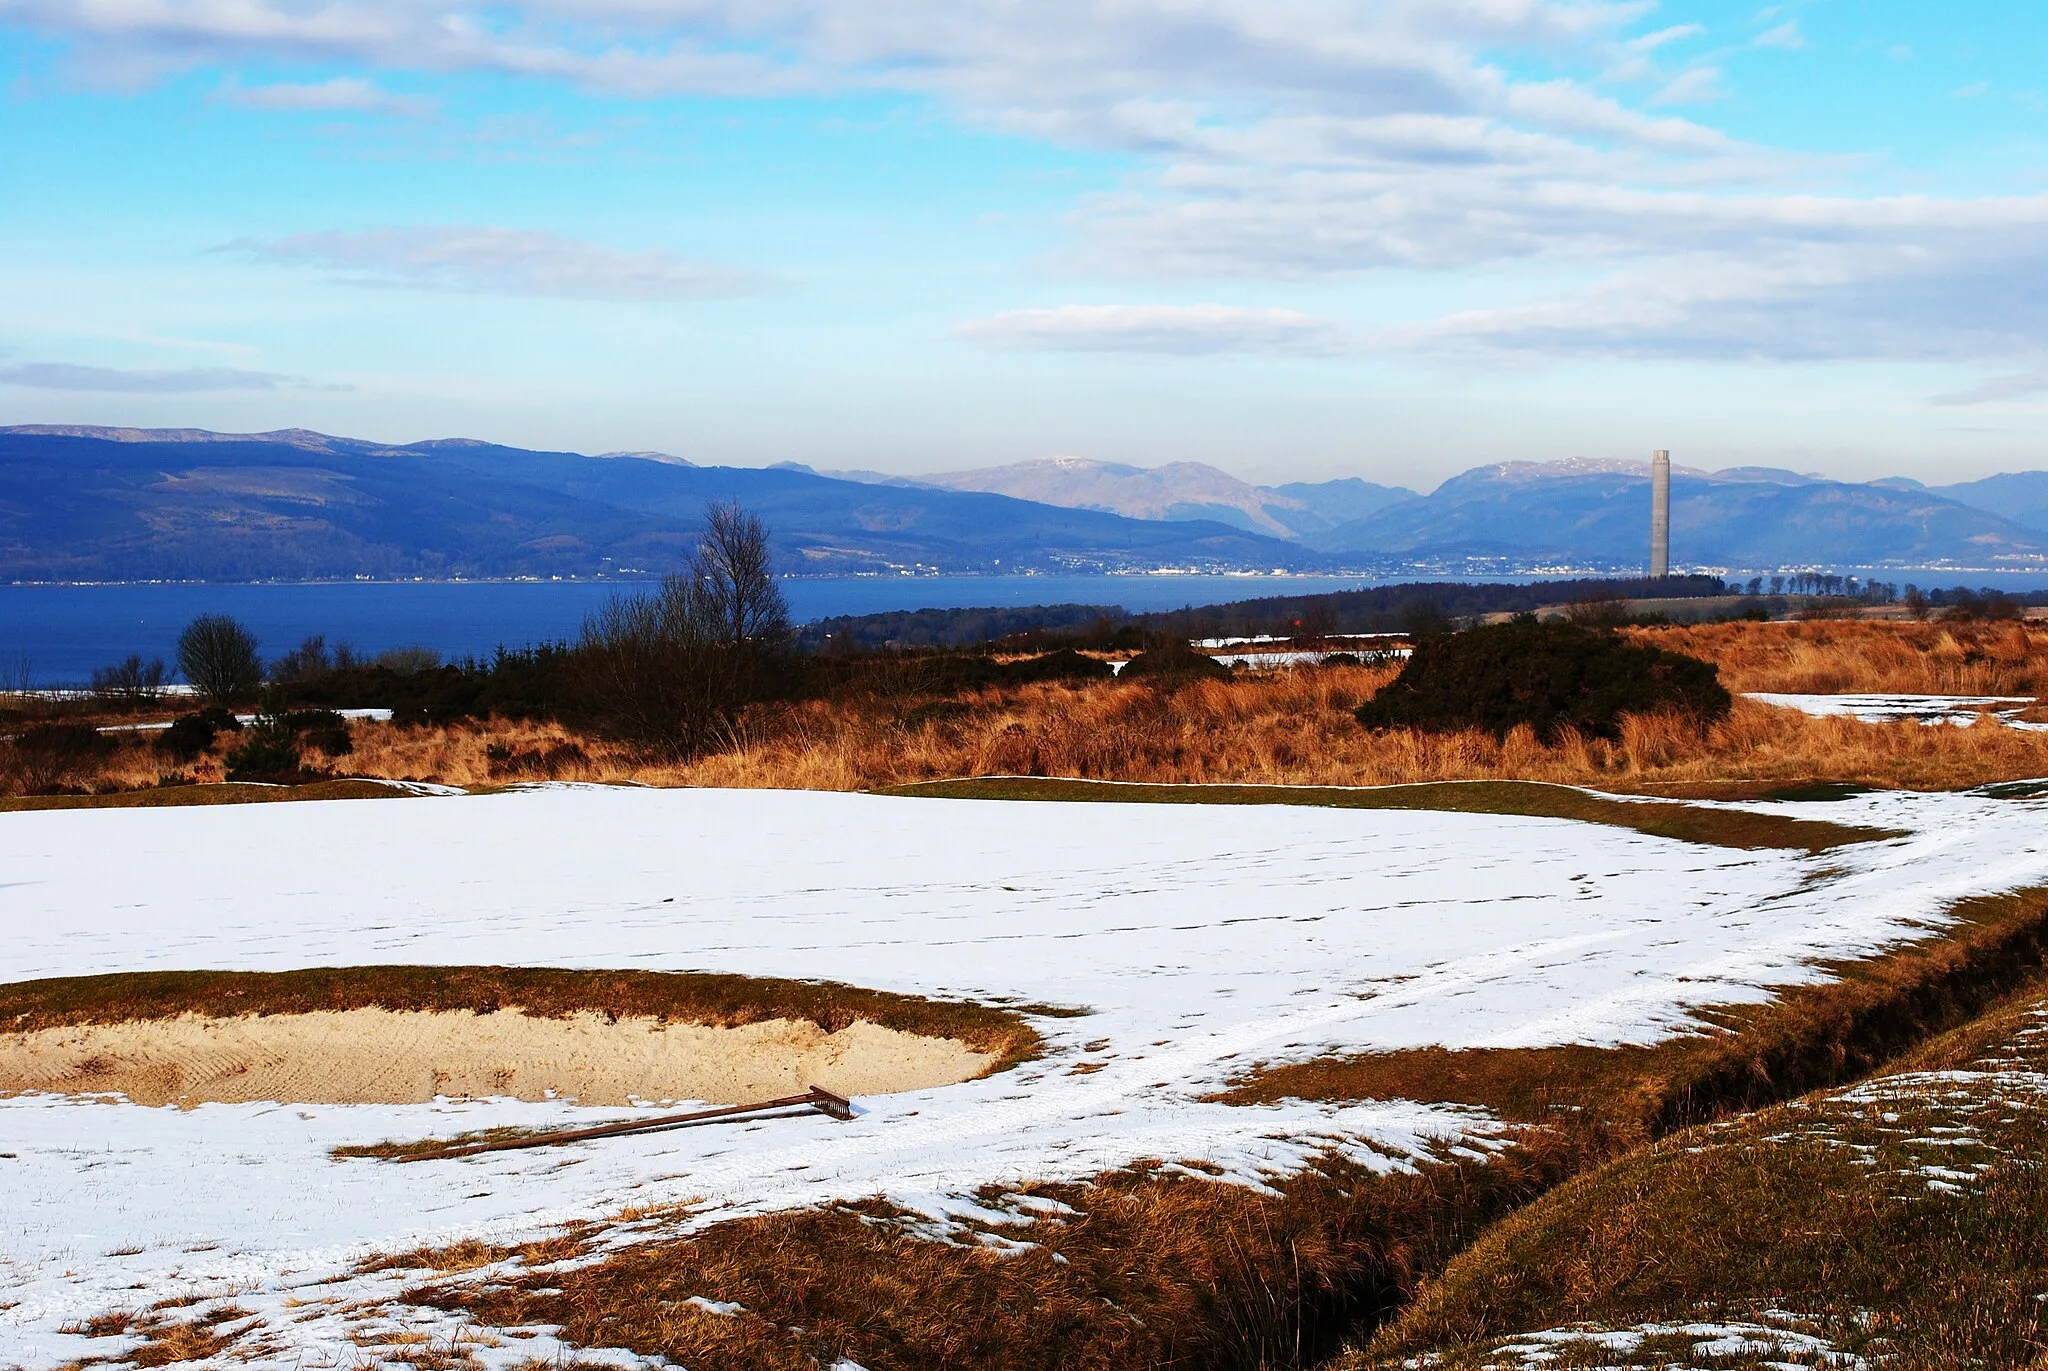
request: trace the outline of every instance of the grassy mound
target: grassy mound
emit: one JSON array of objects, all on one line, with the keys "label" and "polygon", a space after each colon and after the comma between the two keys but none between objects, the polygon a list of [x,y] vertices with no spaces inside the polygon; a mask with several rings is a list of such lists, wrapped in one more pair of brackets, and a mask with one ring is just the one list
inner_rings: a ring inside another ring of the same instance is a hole
[{"label": "grassy mound", "polygon": [[1355,712],[1360,723],[1372,729],[1413,728],[1437,733],[1479,728],[1501,736],[1525,724],[1547,741],[1568,728],[1592,737],[1618,738],[1622,715],[1681,712],[1705,721],[1725,717],[1733,703],[1712,664],[1581,625],[1519,622],[1421,638],[1399,676]]},{"label": "grassy mound", "polygon": [[[2039,984],[1998,1010],[1915,1053],[1884,1074],[1853,1088],[1824,1091],[1723,1124],[1687,1130],[1572,1182],[1499,1225],[1458,1258],[1407,1314],[1333,1368],[1532,1366],[1544,1350],[1559,1364],[1615,1367],[1824,1365],[2017,1366],[2038,1364],[2041,1291],[2048,1285],[2048,1172],[2040,1163],[2048,1136],[2048,1107],[2036,1084],[2048,1066],[2048,1003]],[[1702,1363],[1698,1344],[1720,1343],[1719,1356]],[[1740,1330],[1741,1351],[1727,1350],[1727,1330]]]}]

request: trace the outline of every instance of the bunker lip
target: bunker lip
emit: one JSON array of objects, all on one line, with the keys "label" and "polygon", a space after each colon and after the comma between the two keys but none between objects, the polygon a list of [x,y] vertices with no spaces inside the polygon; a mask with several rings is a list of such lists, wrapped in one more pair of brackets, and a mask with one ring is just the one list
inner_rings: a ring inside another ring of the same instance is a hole
[{"label": "bunker lip", "polygon": [[334,1104],[416,1104],[442,1097],[512,1097],[525,1100],[568,1099],[594,1107],[677,1101],[730,1104],[800,1093],[814,1082],[844,1095],[873,1095],[953,1084],[985,1075],[999,1058],[952,1038],[917,1035],[859,1019],[832,1032],[809,1020],[774,1018],[729,1027],[582,1012],[548,1018],[517,1012],[422,1012],[361,1008],[225,1018],[200,1015],[0,1033],[0,1093],[116,1093],[144,1106],[267,1101]]},{"label": "bunker lip", "polygon": [[822,981],[710,973],[502,967],[373,965],[274,972],[168,971],[57,978],[0,985],[0,1093],[122,1094],[139,1103],[408,1103],[446,1096],[573,1100],[590,1106],[681,1101],[727,1104],[797,1093],[815,1084],[844,1095],[881,1094],[967,1081],[1033,1058],[1042,1044],[1022,1012]]}]

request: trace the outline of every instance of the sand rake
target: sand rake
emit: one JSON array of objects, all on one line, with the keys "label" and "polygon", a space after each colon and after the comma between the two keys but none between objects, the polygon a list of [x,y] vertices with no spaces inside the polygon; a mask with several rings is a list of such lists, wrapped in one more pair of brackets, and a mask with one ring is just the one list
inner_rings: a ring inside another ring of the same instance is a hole
[{"label": "sand rake", "polygon": [[531,1149],[599,1138],[651,1132],[722,1121],[746,1121],[756,1117],[800,1117],[797,1113],[779,1114],[771,1111],[796,1110],[821,1113],[844,1122],[856,1117],[849,1099],[813,1084],[806,1093],[756,1103],[721,1107],[688,1113],[628,1120],[606,1125],[466,1144],[400,1156],[394,1160],[410,1162],[458,1158],[487,1153]]}]

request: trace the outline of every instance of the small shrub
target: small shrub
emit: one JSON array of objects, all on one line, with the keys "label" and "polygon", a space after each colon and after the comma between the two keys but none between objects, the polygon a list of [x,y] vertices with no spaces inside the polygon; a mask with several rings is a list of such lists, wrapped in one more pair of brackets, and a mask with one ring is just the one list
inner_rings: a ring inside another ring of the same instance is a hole
[{"label": "small shrub", "polygon": [[176,719],[158,738],[155,745],[160,753],[182,762],[192,762],[212,748],[217,739],[218,730],[211,720],[202,715],[187,715]]},{"label": "small shrub", "polygon": [[1177,682],[1203,677],[1228,678],[1229,669],[1216,659],[1198,653],[1184,644],[1176,644],[1139,653],[1126,664],[1119,675],[1121,679],[1150,679],[1158,681]]},{"label": "small shrub", "polygon": [[8,744],[0,763],[12,788],[29,795],[50,794],[96,775],[114,749],[114,743],[89,725],[73,723],[49,723],[27,727]]},{"label": "small shrub", "polygon": [[1726,716],[1733,702],[1712,664],[1576,624],[1510,623],[1421,639],[1400,675],[1355,712],[1360,723],[1371,729],[1412,728],[1441,733],[1478,727],[1503,738],[1517,726],[1528,725],[1547,741],[1568,728],[1589,736],[1619,738],[1621,715],[1683,712],[1705,721]]},{"label": "small shrub", "polygon": [[292,783],[305,779],[301,764],[298,734],[292,723],[292,716],[272,707],[260,714],[245,741],[228,752],[224,760],[226,779],[230,781],[262,781]]},{"label": "small shrub", "polygon": [[1114,674],[1106,662],[1067,648],[1024,660],[1009,663],[1003,669],[1004,681],[1013,684],[1026,684],[1049,681],[1108,679]]},{"label": "small shrub", "polygon": [[284,723],[303,743],[329,757],[347,756],[353,752],[353,742],[347,719],[334,710],[296,710],[284,717]]}]

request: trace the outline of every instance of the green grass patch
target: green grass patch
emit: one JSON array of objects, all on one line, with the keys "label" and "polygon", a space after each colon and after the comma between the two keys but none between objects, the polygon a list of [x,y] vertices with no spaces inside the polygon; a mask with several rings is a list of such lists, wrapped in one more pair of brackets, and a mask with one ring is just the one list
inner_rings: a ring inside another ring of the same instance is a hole
[{"label": "green grass patch", "polygon": [[586,1012],[727,1027],[778,1019],[814,1022],[830,1033],[862,1020],[916,1035],[955,1039],[999,1057],[997,1070],[1036,1055],[1041,1040],[1018,1013],[971,1002],[934,1000],[837,983],[721,974],[493,967],[366,966],[277,972],[163,971],[57,978],[0,984],[0,1029],[11,1032],[170,1018],[290,1014],[374,1008],[403,1012],[519,1012],[538,1017],[563,1017]]},{"label": "green grass patch", "polygon": [[0,813],[53,810],[152,808],[317,800],[414,798],[418,794],[399,784],[365,779],[338,779],[286,786],[233,783],[178,785],[105,794],[35,796],[0,799]]},{"label": "green grass patch", "polygon": [[884,789],[882,794],[936,798],[1113,803],[1285,805],[1375,810],[1415,810],[1567,819],[1630,829],[1644,834],[1721,847],[1823,852],[1847,845],[1905,836],[1898,831],[1656,800],[1623,800],[1567,786],[1521,781],[1445,782],[1365,788],[1109,783],[1051,778],[1002,777],[934,781]]}]

